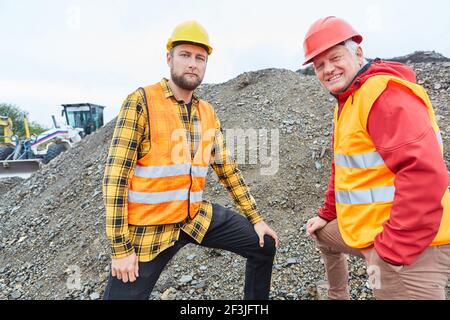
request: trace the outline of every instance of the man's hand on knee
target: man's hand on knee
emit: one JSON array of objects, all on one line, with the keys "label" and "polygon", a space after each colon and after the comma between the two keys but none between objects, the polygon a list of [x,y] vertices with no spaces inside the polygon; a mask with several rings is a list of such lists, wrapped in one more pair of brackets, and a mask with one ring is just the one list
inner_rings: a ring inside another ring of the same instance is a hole
[{"label": "man's hand on knee", "polygon": [[328,221],[318,216],[315,217],[310,219],[309,219],[306,225],[306,230],[309,235],[310,236],[315,240],[317,240],[317,235],[316,237],[315,231],[322,229],[328,222]]},{"label": "man's hand on knee", "polygon": [[130,282],[134,282],[139,275],[139,268],[138,259],[134,251],[131,255],[121,258],[116,259],[112,259],[112,264],[111,268],[112,276],[117,278],[117,279],[121,280],[125,283]]},{"label": "man's hand on knee", "polygon": [[276,248],[279,248],[280,242],[278,237],[276,233],[263,221],[258,221],[254,226],[255,231],[259,237],[259,241],[260,247],[264,247],[264,236],[267,235],[271,237],[275,240],[275,244]]}]

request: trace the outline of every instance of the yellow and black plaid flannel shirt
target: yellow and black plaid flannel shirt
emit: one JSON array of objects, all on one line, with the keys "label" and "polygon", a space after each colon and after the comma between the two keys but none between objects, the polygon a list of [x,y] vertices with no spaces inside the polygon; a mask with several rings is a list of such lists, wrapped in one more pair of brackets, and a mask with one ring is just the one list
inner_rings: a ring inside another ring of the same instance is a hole
[{"label": "yellow and black plaid flannel shirt", "polygon": [[[143,89],[138,89],[127,97],[123,104],[118,116],[106,164],[103,182],[103,193],[106,210],[106,231],[107,237],[111,244],[113,258],[127,257],[134,249],[141,262],[151,261],[162,251],[172,246],[178,238],[181,230],[185,232],[200,244],[208,229],[212,216],[212,203],[203,200],[197,215],[194,219],[175,224],[151,226],[137,226],[128,224],[128,185],[133,174],[136,161],[146,155],[150,150],[150,132],[148,114]],[[245,214],[253,225],[262,219],[260,214],[239,169],[229,156],[219,120],[216,115],[216,134],[215,141],[212,151],[212,158],[217,160],[210,164],[218,177],[221,184],[225,186],[239,210]],[[167,99],[171,99],[176,106],[190,142],[191,148],[191,154],[195,154],[200,138],[200,129],[197,108],[199,100],[194,93],[191,108],[191,118],[189,119],[187,108],[183,101],[177,101],[165,78],[160,81]]]}]

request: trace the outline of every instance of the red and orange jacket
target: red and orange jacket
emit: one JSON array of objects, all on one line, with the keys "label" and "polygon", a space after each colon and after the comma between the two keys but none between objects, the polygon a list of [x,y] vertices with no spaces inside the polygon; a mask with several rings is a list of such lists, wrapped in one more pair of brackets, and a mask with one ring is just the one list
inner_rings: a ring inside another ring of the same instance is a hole
[{"label": "red and orange jacket", "polygon": [[[441,198],[448,186],[448,173],[440,150],[436,143],[432,143],[437,137],[432,129],[427,110],[422,100],[413,94],[405,87],[394,83],[390,83],[379,98],[375,101],[368,117],[367,130],[378,152],[387,166],[395,175],[395,196],[389,219],[383,225],[383,231],[377,235],[374,241],[374,245],[377,252],[385,261],[395,264],[410,264],[431,243],[439,228],[443,211],[441,203]],[[416,81],[414,72],[407,66],[393,62],[387,62],[376,60],[362,70],[345,92],[337,96],[339,115],[345,103],[369,78],[378,75],[389,75],[412,82]],[[335,165],[333,161],[329,185],[325,197],[325,206],[319,210],[319,216],[329,221],[336,218],[335,177]]]}]

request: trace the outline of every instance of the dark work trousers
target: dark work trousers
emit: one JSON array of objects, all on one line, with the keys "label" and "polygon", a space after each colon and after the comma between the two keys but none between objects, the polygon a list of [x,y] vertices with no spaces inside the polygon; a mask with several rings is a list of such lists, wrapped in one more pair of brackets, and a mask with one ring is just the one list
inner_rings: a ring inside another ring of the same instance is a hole
[{"label": "dark work trousers", "polygon": [[[205,247],[222,249],[236,253],[247,258],[245,278],[244,299],[251,300],[259,300],[268,299],[269,295],[273,262],[276,250],[274,240],[266,235],[264,239],[264,247],[259,247],[259,239],[252,224],[243,216],[221,206],[214,204],[211,224],[200,245]],[[125,283],[110,274],[104,295],[104,300],[115,299],[125,300],[129,299],[140,300],[138,299],[148,300],[153,288],[165,266],[178,251],[187,244],[197,242],[181,230],[179,240],[171,247],[163,251],[152,262],[139,262],[139,276],[134,283]]]}]

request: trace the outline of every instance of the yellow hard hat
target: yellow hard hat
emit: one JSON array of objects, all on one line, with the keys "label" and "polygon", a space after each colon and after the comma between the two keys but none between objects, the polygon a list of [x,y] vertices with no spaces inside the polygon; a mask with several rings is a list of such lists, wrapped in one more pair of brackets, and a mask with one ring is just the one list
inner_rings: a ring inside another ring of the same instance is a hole
[{"label": "yellow hard hat", "polygon": [[171,36],[168,40],[167,45],[167,50],[170,51],[173,47],[174,42],[184,42],[182,41],[190,42],[204,46],[210,56],[213,50],[209,42],[209,37],[206,31],[197,21],[191,20],[192,21],[187,21],[180,24],[175,28]]}]

